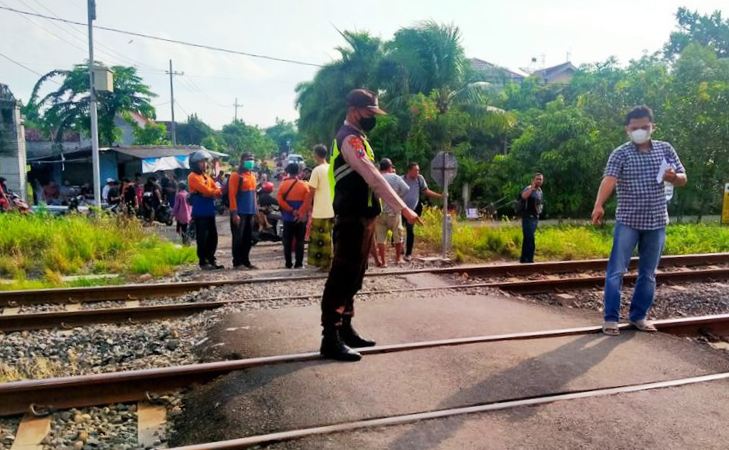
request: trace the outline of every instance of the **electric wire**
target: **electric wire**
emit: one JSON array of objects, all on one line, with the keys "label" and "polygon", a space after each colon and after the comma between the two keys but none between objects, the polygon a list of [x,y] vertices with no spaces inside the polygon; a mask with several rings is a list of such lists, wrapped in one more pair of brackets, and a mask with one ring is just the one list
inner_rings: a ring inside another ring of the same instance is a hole
[{"label": "electric wire", "polygon": [[[279,62],[316,67],[322,67],[322,65],[314,63],[286,58],[282,58],[242,51],[229,49],[215,46],[167,38],[105,26],[93,25],[96,29],[128,35],[155,40],[170,43],[198,48],[225,53],[250,57]],[[4,10],[27,16],[39,17],[48,20],[56,21],[79,26],[88,26],[88,24],[84,23],[38,13],[31,12],[5,6],[0,6],[0,10]]]}]

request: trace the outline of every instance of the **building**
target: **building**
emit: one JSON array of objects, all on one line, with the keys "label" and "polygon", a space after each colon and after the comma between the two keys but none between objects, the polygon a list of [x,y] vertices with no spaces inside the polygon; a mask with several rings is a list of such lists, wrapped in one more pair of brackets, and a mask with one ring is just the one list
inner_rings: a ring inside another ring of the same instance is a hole
[{"label": "building", "polygon": [[26,199],[26,153],[24,128],[20,112],[20,103],[14,97],[8,86],[0,83],[0,177],[5,178],[8,189],[19,194],[22,198]]},{"label": "building", "polygon": [[[124,177],[133,179],[136,174],[143,175],[163,171],[174,171],[179,178],[186,176],[189,170],[189,155],[198,150],[205,150],[203,146],[184,146],[159,145],[155,146],[120,146],[99,148],[101,181],[108,179],[119,180]],[[80,148],[73,148],[29,160],[30,168],[30,176],[36,186],[45,186],[52,181],[58,185],[66,181],[75,186],[80,186],[91,181],[92,165],[91,146]],[[215,157],[223,161],[228,155],[207,150]]]},{"label": "building", "polygon": [[546,84],[569,84],[572,78],[578,69],[569,61],[559,65],[533,71],[530,76],[537,77],[538,79]]},{"label": "building", "polygon": [[470,58],[469,61],[474,70],[483,76],[483,80],[492,83],[492,84],[505,85],[512,82],[519,83],[525,79],[529,75],[519,71],[514,71],[504,67],[476,58]]}]

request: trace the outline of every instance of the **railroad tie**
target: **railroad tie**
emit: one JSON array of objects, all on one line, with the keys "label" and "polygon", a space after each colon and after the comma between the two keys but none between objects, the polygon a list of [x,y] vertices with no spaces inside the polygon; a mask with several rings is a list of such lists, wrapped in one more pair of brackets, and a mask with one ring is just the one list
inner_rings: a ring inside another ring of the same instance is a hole
[{"label": "railroad tie", "polygon": [[49,433],[51,426],[51,416],[40,417],[36,417],[27,413],[22,419],[19,425],[15,439],[10,450],[42,450],[43,447],[42,442]]},{"label": "railroad tie", "polygon": [[161,405],[156,405],[146,402],[139,402],[137,407],[138,423],[138,438],[139,446],[145,448],[158,446],[163,435],[166,425],[166,419],[167,411],[165,406]]}]

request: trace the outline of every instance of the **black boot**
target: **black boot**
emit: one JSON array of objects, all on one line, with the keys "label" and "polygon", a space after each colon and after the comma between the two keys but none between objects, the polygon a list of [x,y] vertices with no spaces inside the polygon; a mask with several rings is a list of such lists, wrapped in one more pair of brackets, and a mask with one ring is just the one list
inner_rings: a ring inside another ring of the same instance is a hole
[{"label": "black boot", "polygon": [[346,345],[340,338],[339,329],[333,327],[331,328],[324,328],[322,335],[323,335],[321,344],[320,353],[323,357],[340,361],[358,361],[361,359],[361,355]]},{"label": "black boot", "polygon": [[347,345],[354,348],[370,347],[375,346],[375,342],[361,337],[352,326],[352,316],[344,316],[342,326],[339,332],[342,341]]}]

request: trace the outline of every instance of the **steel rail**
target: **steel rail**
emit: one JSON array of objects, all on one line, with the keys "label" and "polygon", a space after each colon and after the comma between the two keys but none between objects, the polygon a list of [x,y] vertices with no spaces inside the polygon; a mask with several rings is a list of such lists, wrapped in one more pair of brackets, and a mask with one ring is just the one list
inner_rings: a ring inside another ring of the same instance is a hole
[{"label": "steel rail", "polygon": [[[102,308],[68,311],[62,311],[0,315],[0,331],[8,332],[59,327],[65,328],[96,323],[106,323],[137,322],[180,317],[229,305],[251,302],[276,301],[315,298],[320,293],[312,293],[299,295],[203,302],[192,302],[160,305]],[[362,291],[357,295],[377,295],[437,290],[465,290],[479,288],[491,288],[523,293],[534,293],[555,290],[566,290],[604,285],[604,277],[578,277],[572,278],[508,281],[397,289]],[[724,279],[729,279],[729,268],[666,272],[658,272],[657,277],[661,282]],[[624,283],[633,283],[637,277],[631,274],[624,276]]]},{"label": "steel rail", "polygon": [[[180,295],[197,290],[223,286],[292,281],[304,281],[327,278],[324,274],[289,277],[265,277],[234,280],[196,281],[169,283],[130,284],[124,285],[75,288],[0,291],[0,307],[57,303],[65,304],[70,303],[145,299],[153,297]],[[545,274],[605,270],[607,259],[592,259],[590,260],[546,262],[528,264],[468,265],[439,268],[430,268],[394,271],[374,272],[368,273],[366,277],[398,276],[423,273],[440,274],[466,273],[472,276],[490,277],[501,276],[512,276],[541,273]],[[725,264],[729,263],[729,253],[714,253],[710,254],[663,256],[660,267],[691,266]],[[637,261],[634,257],[630,266],[635,268]]]},{"label": "steel rail", "polygon": [[[32,380],[17,381],[0,384],[0,417],[28,412],[32,406],[46,410],[88,406],[146,399],[148,393],[162,393],[169,392],[198,383],[202,383],[231,372],[256,367],[287,363],[299,363],[321,359],[317,352],[261,357],[170,367]],[[496,342],[539,339],[599,333],[601,326],[587,326],[574,328],[437,340],[379,346],[361,349],[361,354],[368,355],[408,351],[430,348]],[[691,335],[700,331],[720,335],[729,332],[729,314],[655,321],[658,330],[680,335]],[[627,324],[622,324],[621,329],[630,328]]]},{"label": "steel rail", "polygon": [[502,410],[514,408],[541,405],[561,401],[600,397],[697,384],[729,379],[729,372],[723,372],[706,375],[648,383],[630,384],[595,389],[566,391],[530,397],[503,400],[453,408],[367,419],[258,435],[223,441],[205,443],[173,448],[172,450],[226,450],[243,449],[271,443],[294,440],[310,436],[331,434],[377,427],[401,425],[421,421]]}]

